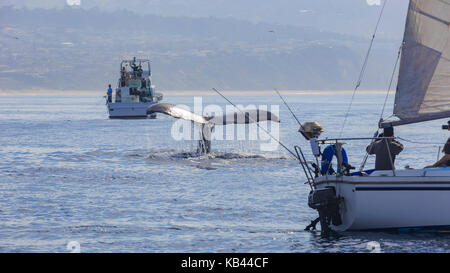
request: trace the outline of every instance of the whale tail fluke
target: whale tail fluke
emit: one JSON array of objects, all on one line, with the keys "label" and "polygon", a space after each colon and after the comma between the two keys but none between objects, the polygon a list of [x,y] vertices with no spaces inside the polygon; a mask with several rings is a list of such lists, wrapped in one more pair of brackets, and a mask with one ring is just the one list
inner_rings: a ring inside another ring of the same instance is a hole
[{"label": "whale tail fluke", "polygon": [[191,112],[189,111],[171,104],[163,103],[159,103],[149,107],[147,110],[147,116],[156,113],[160,113],[171,116],[173,117],[191,121],[202,124],[200,134],[200,138],[197,150],[197,153],[202,154],[207,154],[211,152],[211,137],[212,131],[216,125],[241,124],[247,124],[267,121],[280,122],[279,117],[269,111],[254,109],[247,110],[240,112],[236,112],[220,116],[205,117]]},{"label": "whale tail fluke", "polygon": [[194,121],[194,122],[204,124],[208,123],[208,120],[204,117],[196,114],[184,109],[171,104],[163,103],[159,103],[151,106],[147,108],[147,115],[150,115],[156,113],[160,113],[172,116],[172,117],[177,118]]},{"label": "whale tail fluke", "polygon": [[280,122],[280,119],[274,114],[269,111],[262,110],[258,109],[251,109],[240,112],[236,112],[220,116],[216,116],[208,118],[208,121],[216,125],[240,124],[247,124],[260,122],[267,121]]}]

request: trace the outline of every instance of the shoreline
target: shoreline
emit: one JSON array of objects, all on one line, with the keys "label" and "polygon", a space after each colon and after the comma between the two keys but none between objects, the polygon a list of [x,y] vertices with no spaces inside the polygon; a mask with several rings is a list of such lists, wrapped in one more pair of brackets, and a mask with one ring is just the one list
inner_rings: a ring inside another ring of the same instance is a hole
[{"label": "shoreline", "polygon": [[[41,90],[0,90],[0,96],[65,96],[69,95],[74,96],[102,96],[106,95],[106,91],[72,90],[47,90],[43,89]],[[299,95],[330,94],[352,94],[354,90],[279,90],[280,94],[291,95]],[[178,90],[173,90],[167,91],[158,91],[165,96],[178,95],[216,95],[218,94],[211,90],[197,90],[199,91],[191,90],[186,91]],[[233,95],[261,95],[274,94],[275,90],[254,90],[250,91],[248,90],[244,91],[232,90],[222,90],[221,93]],[[385,94],[387,90],[359,90],[358,93],[373,94]]]}]

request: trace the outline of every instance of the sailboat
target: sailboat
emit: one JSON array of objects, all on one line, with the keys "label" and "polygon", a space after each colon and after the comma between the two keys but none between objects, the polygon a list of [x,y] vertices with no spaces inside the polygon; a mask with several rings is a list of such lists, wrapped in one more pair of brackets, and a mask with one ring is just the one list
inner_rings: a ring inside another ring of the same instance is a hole
[{"label": "sailboat", "polygon": [[[425,230],[450,230],[450,167],[442,168],[396,170],[392,162],[392,170],[376,170],[372,172],[364,171],[354,173],[350,172],[342,157],[342,145],[354,139],[319,139],[319,133],[312,132],[309,138],[314,155],[318,158],[321,154],[319,148],[323,145],[332,145],[337,150],[336,155],[338,163],[336,172],[332,174],[319,172],[317,166],[306,160],[300,148],[296,147],[300,160],[312,189],[308,199],[309,206],[319,212],[319,217],[307,229],[314,228],[319,221],[323,232],[334,231],[389,230],[393,229],[410,231]],[[450,117],[450,1],[434,0],[410,0],[403,42],[400,66],[393,114],[396,120],[381,120],[379,125],[380,129],[441,119]],[[373,141],[372,137],[367,140]]]}]

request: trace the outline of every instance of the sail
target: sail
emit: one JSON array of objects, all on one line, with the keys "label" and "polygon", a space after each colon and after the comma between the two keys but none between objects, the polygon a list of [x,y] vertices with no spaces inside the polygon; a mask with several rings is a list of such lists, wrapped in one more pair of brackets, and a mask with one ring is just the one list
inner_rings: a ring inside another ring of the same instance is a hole
[{"label": "sail", "polygon": [[450,20],[450,0],[410,0],[405,31],[396,97],[395,96],[394,114],[401,120],[390,124],[399,125],[450,117]]}]

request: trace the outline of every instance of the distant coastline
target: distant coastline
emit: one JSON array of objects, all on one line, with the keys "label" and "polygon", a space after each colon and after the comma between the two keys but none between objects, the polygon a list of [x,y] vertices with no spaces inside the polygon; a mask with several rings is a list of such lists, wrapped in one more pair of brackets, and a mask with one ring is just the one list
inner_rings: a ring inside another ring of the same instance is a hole
[{"label": "distant coastline", "polygon": [[[0,90],[0,96],[43,96],[62,95],[60,96],[75,95],[83,96],[90,95],[101,96],[105,95],[106,89],[105,91],[91,90],[58,90],[40,89],[38,90]],[[299,95],[322,94],[351,94],[353,90],[279,90],[280,93],[288,95]],[[200,90],[196,91],[190,90],[185,91],[181,90],[158,90],[165,95],[217,95],[213,90]],[[273,94],[274,90],[234,90],[221,90],[222,93],[237,95],[260,95]],[[386,93],[386,90],[360,90],[357,92],[368,94],[375,94]]]}]

